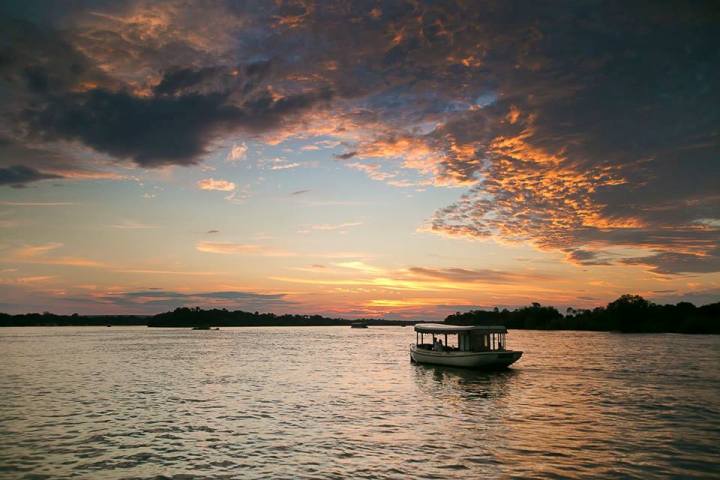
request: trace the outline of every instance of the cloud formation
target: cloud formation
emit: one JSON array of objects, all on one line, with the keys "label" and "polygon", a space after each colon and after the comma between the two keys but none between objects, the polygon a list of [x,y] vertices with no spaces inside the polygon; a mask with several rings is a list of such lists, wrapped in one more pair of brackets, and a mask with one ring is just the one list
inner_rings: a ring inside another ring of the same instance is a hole
[{"label": "cloud formation", "polygon": [[41,180],[62,178],[60,175],[42,172],[34,168],[20,165],[16,165],[5,168],[0,168],[0,186],[8,185],[14,188],[23,188],[27,186],[27,184]]},{"label": "cloud formation", "polygon": [[287,257],[297,255],[293,252],[277,249],[257,244],[251,244],[228,242],[221,242],[201,241],[196,245],[196,249],[201,252],[228,255],[245,255],[254,256],[277,257]]},{"label": "cloud formation", "polygon": [[235,183],[225,180],[220,179],[216,180],[212,178],[207,178],[201,180],[197,182],[197,186],[202,190],[207,190],[224,191],[228,192],[230,191],[234,191],[236,187]]},{"label": "cloud formation", "polygon": [[[717,192],[720,175],[719,109],[720,56],[710,45],[717,44],[717,8],[711,0],[669,5],[642,1],[622,6],[606,2],[589,7],[569,1],[544,4],[424,2],[337,2],[316,4],[215,2],[201,7],[181,2],[110,4],[88,10],[69,8],[61,24],[15,4],[5,4],[0,72],[6,93],[0,132],[25,145],[50,149],[69,144],[89,148],[119,162],[131,162],[144,168],[198,164],[224,139],[252,138],[276,144],[290,138],[341,142],[344,153],[336,153],[337,163],[398,188],[442,186],[466,189],[455,202],[431,214],[426,230],[444,235],[529,243],[540,249],[562,253],[567,261],[584,266],[636,265],[662,275],[720,271],[720,197]],[[21,186],[59,173],[28,151],[0,170],[5,185]],[[235,143],[228,158],[235,161],[245,155],[244,143]],[[268,166],[274,170],[296,168],[300,163],[287,161]]]},{"label": "cloud formation", "polygon": [[437,269],[422,267],[412,267],[407,270],[412,276],[423,279],[432,279],[463,283],[493,283],[506,284],[519,283],[531,280],[549,280],[551,277],[538,274],[526,274],[486,269],[473,269],[453,268]]},{"label": "cloud formation", "polygon": [[247,153],[248,149],[247,145],[243,142],[239,144],[234,144],[230,151],[228,155],[227,160],[233,162],[241,160],[245,158]]}]

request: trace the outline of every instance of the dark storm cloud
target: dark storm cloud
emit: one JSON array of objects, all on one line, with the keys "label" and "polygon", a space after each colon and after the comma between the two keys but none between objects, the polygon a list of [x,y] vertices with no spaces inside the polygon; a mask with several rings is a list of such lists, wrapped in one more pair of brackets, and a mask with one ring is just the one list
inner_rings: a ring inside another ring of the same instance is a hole
[{"label": "dark storm cloud", "polygon": [[[487,109],[461,115],[442,130],[466,141],[474,139],[488,163],[472,165],[477,157],[446,160],[445,167],[462,175],[477,174],[484,180],[453,205],[437,212],[432,225],[436,231],[467,236],[498,236],[513,240],[529,240],[542,248],[566,250],[570,261],[590,265],[613,263],[602,249],[617,246],[644,248],[657,253],[638,259],[628,259],[625,263],[643,265],[660,272],[720,272],[717,251],[712,248],[720,239],[717,227],[698,228],[698,220],[720,218],[717,185],[720,180],[720,142],[717,134],[720,112],[708,105],[720,104],[720,92],[711,85],[720,81],[719,52],[705,47],[718,41],[717,12],[709,3],[662,5],[637,2],[622,8],[611,3],[599,4],[594,8],[535,9],[531,7],[515,12],[512,24],[501,22],[503,7],[490,13],[486,20],[491,30],[500,25],[508,29],[506,38],[499,32],[487,35],[489,50],[483,61],[506,93]],[[502,53],[511,55],[513,69],[497,55]]]},{"label": "dark storm cloud", "polygon": [[103,83],[109,86],[117,86],[118,82],[109,77],[89,59],[77,50],[65,36],[50,28],[43,28],[29,21],[5,16],[0,19],[0,79],[4,87],[0,92],[3,97],[10,97],[10,104],[14,106],[20,100],[35,102],[48,93],[65,92],[86,83],[90,84]]},{"label": "dark storm cloud", "polygon": [[156,95],[164,95],[175,94],[195,87],[210,80],[217,78],[218,74],[225,70],[218,67],[209,67],[204,69],[181,68],[173,69],[165,73],[162,80],[152,89]]},{"label": "dark storm cloud", "polygon": [[223,134],[235,131],[260,132],[276,128],[286,119],[332,97],[331,89],[322,85],[300,92],[276,95],[258,85],[270,69],[268,61],[253,61],[244,66],[176,67],[168,69],[152,90],[152,95],[139,94],[123,82],[108,78],[67,40],[68,35],[52,30],[43,31],[26,21],[6,20],[0,52],[0,70],[6,83],[28,100],[20,111],[10,112],[13,128],[28,137],[48,141],[78,141],[98,151],[119,159],[129,159],[143,167],[155,167],[168,164],[187,165],[198,163],[210,143]]},{"label": "dark storm cloud", "polygon": [[16,165],[5,168],[0,168],[0,186],[7,185],[11,186],[14,188],[23,188],[27,186],[27,184],[41,180],[63,178],[59,175],[41,172],[33,168],[20,165]]},{"label": "dark storm cloud", "polygon": [[275,127],[286,117],[331,97],[329,90],[321,90],[275,99],[266,92],[254,97],[239,105],[229,102],[228,94],[217,93],[170,96],[138,97],[126,92],[115,92],[99,89],[55,98],[40,108],[23,112],[28,126],[36,134],[47,140],[76,140],[113,157],[131,159],[140,166],[153,167],[170,164],[189,165],[198,163],[209,143],[219,135],[243,128],[249,131],[261,131]]},{"label": "dark storm cloud", "polygon": [[227,91],[236,89],[244,93],[252,92],[262,80],[270,72],[271,62],[267,61],[262,61],[234,67],[215,66],[200,68],[172,67],[165,72],[161,81],[152,88],[155,95],[175,95],[183,93],[212,90]]}]

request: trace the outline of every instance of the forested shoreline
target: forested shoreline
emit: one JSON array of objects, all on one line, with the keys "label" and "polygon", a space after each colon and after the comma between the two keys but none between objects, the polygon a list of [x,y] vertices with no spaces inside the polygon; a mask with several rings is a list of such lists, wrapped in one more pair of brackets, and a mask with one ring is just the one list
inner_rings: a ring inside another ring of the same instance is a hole
[{"label": "forested shoreline", "polygon": [[[653,303],[637,295],[624,295],[606,306],[589,309],[567,308],[564,314],[553,306],[543,306],[538,303],[514,309],[474,310],[450,315],[444,319],[446,323],[461,325],[503,325],[511,329],[614,331],[632,333],[705,333],[720,334],[720,302],[698,307],[688,302],[663,305]],[[0,326],[120,326],[141,325],[170,328],[278,326],[349,326],[352,322],[362,321],[371,326],[396,325],[411,325],[425,320],[354,319],[332,318],[319,315],[301,315],[246,312],[241,310],[211,309],[181,307],[171,311],[150,316],[128,315],[58,315],[47,312],[11,315],[0,312]]]},{"label": "forested shoreline", "polygon": [[689,302],[662,305],[653,303],[637,295],[624,295],[605,306],[592,309],[580,309],[568,308],[564,315],[553,306],[543,306],[538,303],[516,309],[475,310],[451,315],[446,318],[447,323],[463,325],[503,325],[510,329],[566,330],[615,331],[630,333],[704,333],[720,334],[720,302],[697,307]]}]

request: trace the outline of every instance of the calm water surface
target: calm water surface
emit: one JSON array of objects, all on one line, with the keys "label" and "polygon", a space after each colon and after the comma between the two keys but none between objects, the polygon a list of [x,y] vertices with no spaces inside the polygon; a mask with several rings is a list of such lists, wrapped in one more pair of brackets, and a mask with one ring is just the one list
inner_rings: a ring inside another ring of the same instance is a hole
[{"label": "calm water surface", "polygon": [[355,330],[346,327],[274,328],[241,328],[206,331],[136,327],[66,328],[8,328],[0,330],[0,478],[477,478],[538,477],[655,478],[720,478],[720,336],[628,335],[604,333],[511,331],[508,346],[525,351],[524,357],[509,372],[485,373],[411,365],[406,348],[414,339],[413,328],[383,327]]}]

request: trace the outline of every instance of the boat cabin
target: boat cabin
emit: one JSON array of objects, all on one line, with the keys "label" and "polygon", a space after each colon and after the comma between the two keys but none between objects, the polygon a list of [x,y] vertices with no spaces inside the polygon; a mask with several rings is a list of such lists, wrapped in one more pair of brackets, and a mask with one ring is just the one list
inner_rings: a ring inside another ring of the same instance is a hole
[{"label": "boat cabin", "polygon": [[465,326],[438,324],[428,324],[415,324],[416,338],[416,345],[418,349],[449,352],[485,352],[506,351],[506,339],[507,329],[503,326]]}]

